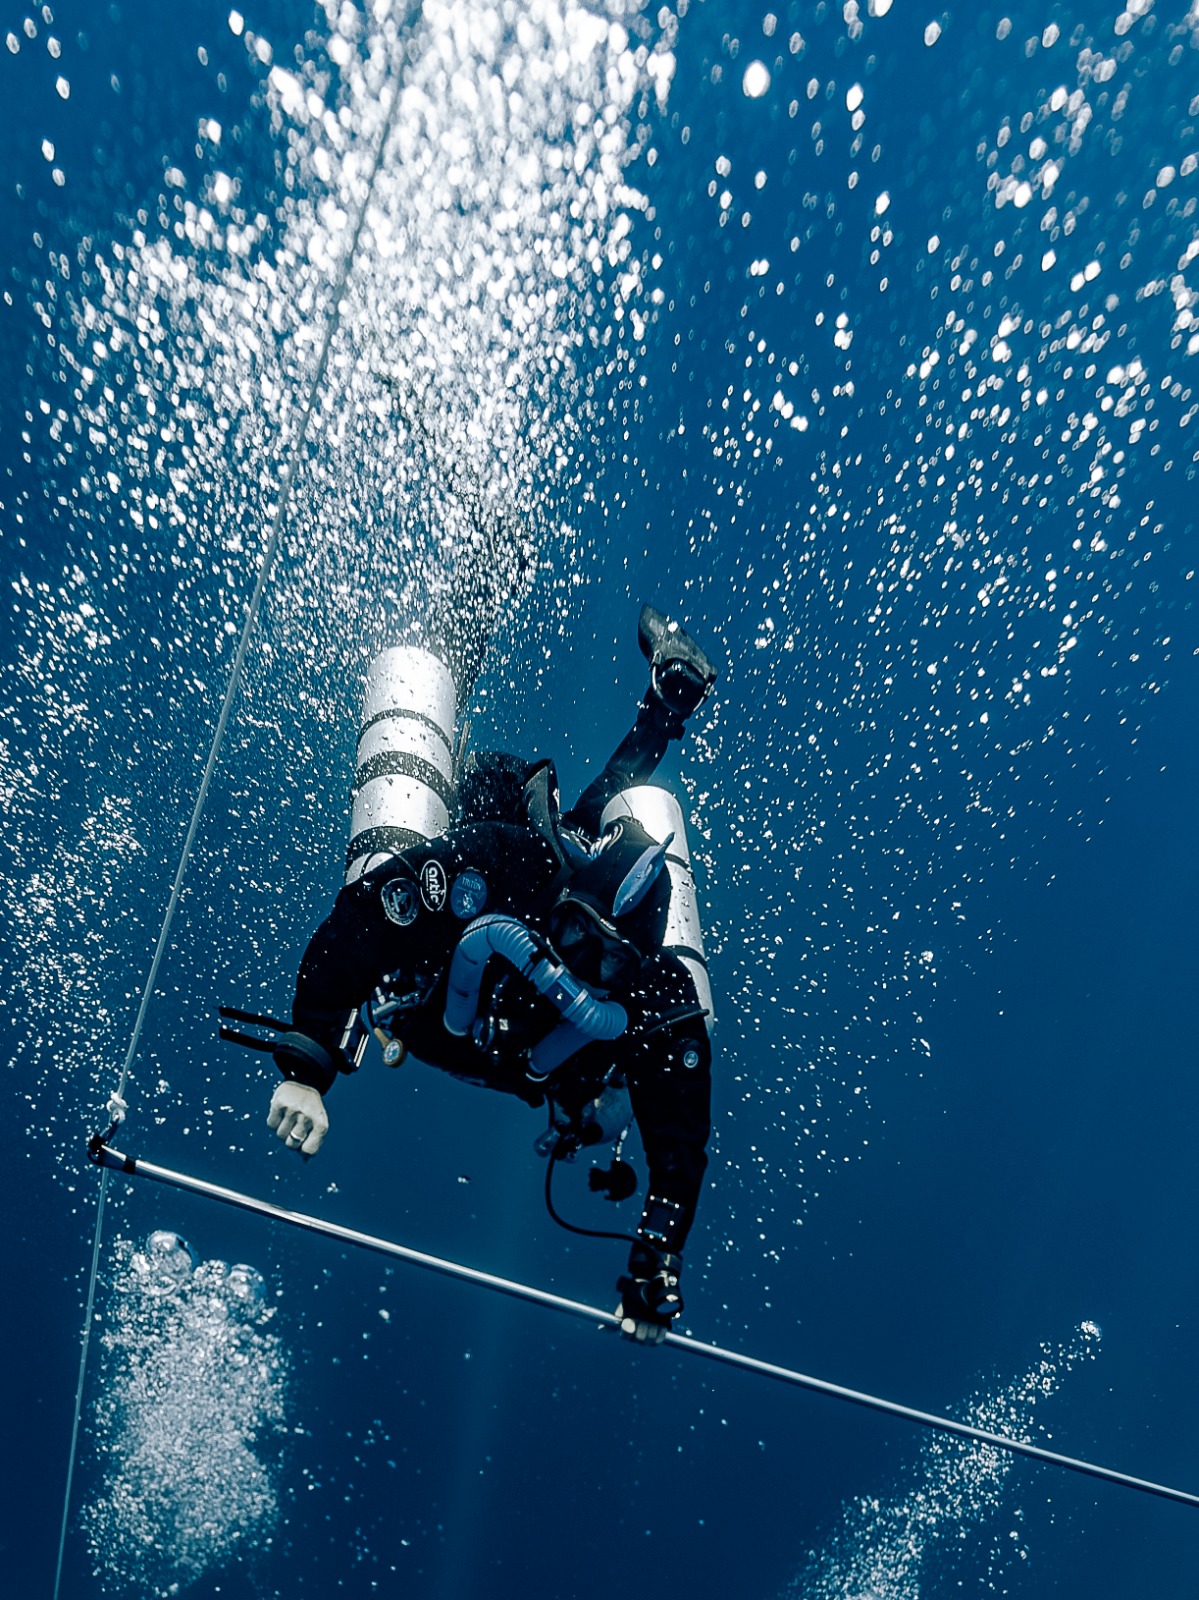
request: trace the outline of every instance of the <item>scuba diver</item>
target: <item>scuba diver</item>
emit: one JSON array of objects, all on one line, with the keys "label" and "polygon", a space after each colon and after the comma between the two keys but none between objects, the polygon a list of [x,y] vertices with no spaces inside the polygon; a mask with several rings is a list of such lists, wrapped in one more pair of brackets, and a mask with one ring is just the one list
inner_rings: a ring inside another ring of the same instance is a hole
[{"label": "scuba diver", "polygon": [[[672,795],[645,785],[717,676],[705,654],[678,625],[647,605],[640,613],[638,641],[650,664],[650,681],[629,732],[574,806],[561,814],[554,763],[501,753],[470,754],[445,789],[446,828],[363,828],[351,842],[349,880],[303,953],[289,1028],[272,1042],[283,1081],[274,1091],[268,1121],[286,1147],[311,1158],[319,1150],[330,1126],[324,1098],[340,1074],[355,1071],[373,1031],[390,1066],[410,1055],[469,1083],[504,1091],[550,1111],[549,1138],[537,1146],[551,1161],[614,1138],[635,1118],[648,1162],[648,1194],[620,1287],[622,1331],[640,1343],[658,1343],[682,1311],[681,1258],[702,1185],[710,1126],[709,992],[685,843],[659,821],[656,839],[635,814],[652,795],[667,803],[681,835],[682,816]],[[668,944],[668,923],[680,873],[689,891],[694,938]],[[380,764],[440,787],[424,759],[384,755],[359,770],[358,793]],[[621,1200],[633,1191],[632,1170],[616,1159],[609,1175],[592,1170],[590,1186]],[[429,715],[408,710],[406,726],[428,737]]]}]

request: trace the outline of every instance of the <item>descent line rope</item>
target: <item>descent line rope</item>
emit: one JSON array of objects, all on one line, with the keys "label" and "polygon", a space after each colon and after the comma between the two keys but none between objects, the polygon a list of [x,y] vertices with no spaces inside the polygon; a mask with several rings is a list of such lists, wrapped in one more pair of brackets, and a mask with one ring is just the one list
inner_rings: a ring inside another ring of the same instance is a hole
[{"label": "descent line rope", "polygon": [[[289,503],[334,338],[340,323],[341,304],[356,257],[368,209],[393,126],[403,84],[402,72],[397,68],[381,132],[355,222],[336,283],[318,359],[310,381],[294,445],[281,477],[279,497],[236,651],[183,846],[122,1067],[118,1087],[108,1106],[121,1118],[124,1110],[124,1096],[167,945],[215,768],[241,682],[252,637],[276,560]],[[107,1171],[103,1172],[98,1199],[60,1533],[53,1600],[59,1600],[99,1266],[107,1191]],[[419,22],[421,7],[417,7],[412,26]]]}]

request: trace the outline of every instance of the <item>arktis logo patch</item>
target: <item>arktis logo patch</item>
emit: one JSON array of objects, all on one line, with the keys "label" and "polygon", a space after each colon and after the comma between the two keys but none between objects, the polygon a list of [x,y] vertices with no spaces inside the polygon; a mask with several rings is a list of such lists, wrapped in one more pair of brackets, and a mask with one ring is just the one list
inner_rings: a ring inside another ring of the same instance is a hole
[{"label": "arktis logo patch", "polygon": [[433,859],[426,862],[420,871],[420,896],[427,909],[436,912],[442,911],[446,903],[448,891],[448,882],[445,870],[439,861]]}]

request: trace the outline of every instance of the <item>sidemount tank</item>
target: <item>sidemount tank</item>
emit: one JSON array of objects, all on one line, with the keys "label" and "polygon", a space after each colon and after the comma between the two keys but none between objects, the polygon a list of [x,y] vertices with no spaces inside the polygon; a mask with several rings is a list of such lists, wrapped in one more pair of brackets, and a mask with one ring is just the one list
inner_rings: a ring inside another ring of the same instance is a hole
[{"label": "sidemount tank", "polygon": [[453,794],[453,742],[457,710],[455,685],[448,667],[428,650],[411,645],[385,648],[372,662],[367,673],[363,714],[358,742],[345,880],[347,885],[407,846],[438,836],[448,828]]},{"label": "sidemount tank", "polygon": [[703,945],[703,936],[682,808],[672,792],[657,786],[641,785],[627,788],[611,798],[601,814],[601,827],[623,817],[632,817],[641,824],[655,841],[660,843],[673,832],[674,838],[666,857],[671,883],[671,896],[664,947],[680,959],[692,975],[700,1003],[707,1013],[706,1024],[710,1032],[714,1022],[712,992]]}]

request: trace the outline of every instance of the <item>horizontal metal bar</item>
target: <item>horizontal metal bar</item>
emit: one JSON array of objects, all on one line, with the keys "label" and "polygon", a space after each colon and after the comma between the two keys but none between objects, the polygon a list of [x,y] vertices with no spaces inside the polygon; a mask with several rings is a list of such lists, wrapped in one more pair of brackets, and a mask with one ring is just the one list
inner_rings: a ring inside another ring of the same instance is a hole
[{"label": "horizontal metal bar", "polygon": [[[613,1313],[536,1288],[298,1212],[123,1154],[96,1138],[90,1147],[91,1159],[100,1166],[190,1192],[278,1221],[516,1298],[570,1314],[605,1328],[620,1329],[621,1319]],[[1199,1508],[1199,1495],[1153,1482],[944,1416],[933,1414],[681,1335],[668,1332],[662,1342],[671,1348],[888,1415],[934,1430],[1175,1502]]]}]

